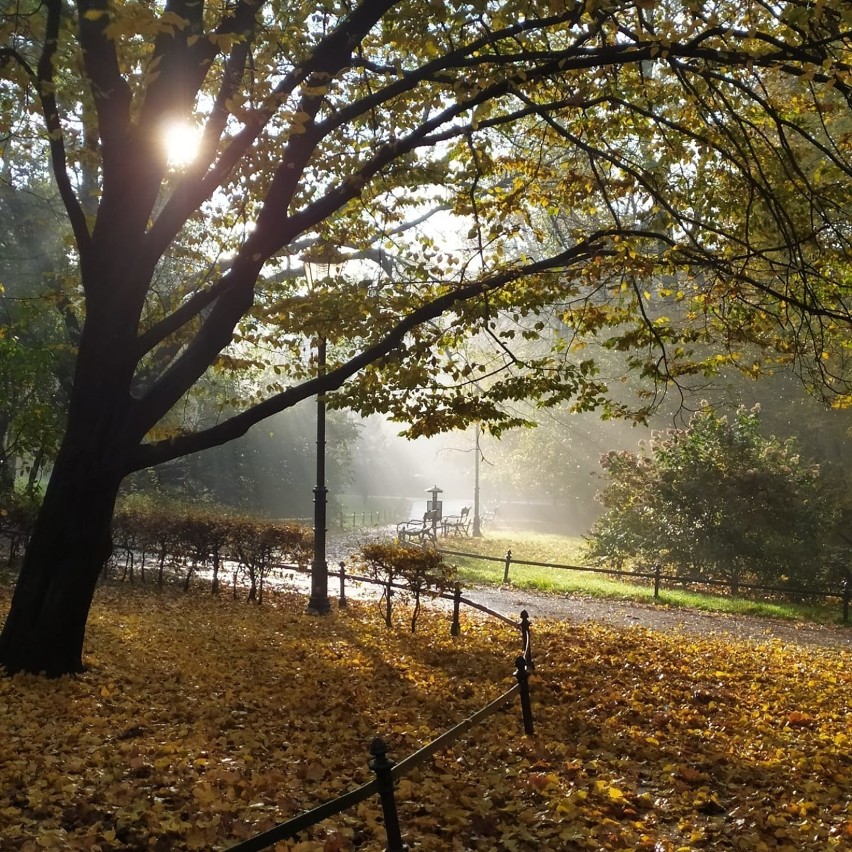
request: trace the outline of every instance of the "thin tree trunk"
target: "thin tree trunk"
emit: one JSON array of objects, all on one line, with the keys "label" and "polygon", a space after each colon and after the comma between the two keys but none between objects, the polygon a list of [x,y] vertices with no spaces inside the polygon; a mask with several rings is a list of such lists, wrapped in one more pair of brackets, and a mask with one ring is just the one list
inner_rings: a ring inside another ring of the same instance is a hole
[{"label": "thin tree trunk", "polygon": [[32,462],[28,475],[26,490],[27,494],[34,494],[41,476],[41,472],[45,461],[46,454],[43,445],[37,452]]},{"label": "thin tree trunk", "polygon": [[212,594],[217,595],[219,591],[219,577],[218,579],[220,559],[219,558],[219,551],[217,547],[213,553],[213,573],[211,587]]}]

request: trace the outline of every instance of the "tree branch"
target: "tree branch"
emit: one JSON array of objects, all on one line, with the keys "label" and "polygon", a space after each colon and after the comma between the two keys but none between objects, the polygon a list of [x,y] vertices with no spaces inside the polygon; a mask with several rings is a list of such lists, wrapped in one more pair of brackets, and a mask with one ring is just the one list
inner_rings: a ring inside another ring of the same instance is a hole
[{"label": "tree branch", "polygon": [[19,59],[22,65],[29,73],[39,95],[50,147],[52,169],[63,204],[68,216],[81,257],[88,256],[91,240],[83,209],[75,193],[68,175],[64,136],[55,93],[55,60],[59,42],[59,34],[62,15],[62,0],[48,0],[45,38],[36,76],[23,60]]},{"label": "tree branch", "polygon": [[321,376],[277,394],[246,411],[201,432],[151,444],[142,444],[129,461],[128,472],[152,466],[186,454],[217,446],[243,434],[254,424],[309,397],[336,389],[357,372],[388,354],[402,343],[406,335],[421,325],[444,314],[456,304],[468,301],[506,286],[524,277],[547,271],[567,268],[602,253],[612,232],[602,231],[591,235],[582,242],[555,256],[497,273],[483,280],[452,290],[416,308],[403,318],[378,341],[365,349],[345,363]]}]

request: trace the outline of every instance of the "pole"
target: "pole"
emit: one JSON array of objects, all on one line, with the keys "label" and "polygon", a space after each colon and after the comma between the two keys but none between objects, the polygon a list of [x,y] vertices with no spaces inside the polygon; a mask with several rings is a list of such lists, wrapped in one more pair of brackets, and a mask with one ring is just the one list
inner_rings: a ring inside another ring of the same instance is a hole
[{"label": "pole", "polygon": [[451,627],[451,636],[459,636],[461,631],[460,628],[460,615],[461,593],[461,587],[459,583],[456,583],[454,591],[453,604],[453,615]]},{"label": "pole", "polygon": [[480,506],[480,428],[477,422],[475,437],[475,476],[474,499],[474,513],[472,533],[472,537],[482,537],[481,527]]},{"label": "pole", "polygon": [[345,608],[347,606],[347,602],[345,594],[345,562],[340,560],[339,565],[340,570],[339,579],[340,583],[339,604],[340,608]]},{"label": "pole", "polygon": [[405,852],[406,848],[402,841],[401,830],[399,822],[394,790],[394,784],[391,772],[394,763],[387,755],[388,748],[385,742],[377,736],[372,742],[370,748],[371,759],[369,765],[376,775],[379,786],[379,795],[382,808],[387,839],[386,852]]},{"label": "pole", "polygon": [[[308,605],[308,612],[316,614],[327,614],[330,610],[330,602],[328,596],[328,569],[326,557],[327,499],[327,490],[325,480],[326,416],[325,396],[320,392],[317,396],[316,455],[316,486],[314,490],[314,556],[311,573],[311,593]],[[326,368],[326,338],[320,338],[318,342],[317,355],[318,376],[324,376]]]},{"label": "pole", "polygon": [[516,669],[514,674],[518,681],[522,712],[523,727],[526,735],[530,736],[534,736],[534,725],[531,704],[529,684],[529,673],[526,661],[523,656],[518,656],[515,661]]},{"label": "pole", "polygon": [[504,571],[503,582],[504,585],[509,583],[509,576],[511,561],[511,556],[512,552],[510,548],[507,552],[505,559]]}]

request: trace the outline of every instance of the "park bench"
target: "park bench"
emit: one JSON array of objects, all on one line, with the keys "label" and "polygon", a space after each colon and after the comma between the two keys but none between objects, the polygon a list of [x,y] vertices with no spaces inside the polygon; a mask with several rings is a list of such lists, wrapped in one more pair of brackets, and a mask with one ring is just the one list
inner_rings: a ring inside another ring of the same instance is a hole
[{"label": "park bench", "polygon": [[422,545],[428,541],[435,541],[435,533],[433,525],[433,512],[426,511],[421,519],[413,519],[401,522],[397,524],[397,539],[401,544],[405,544],[409,542],[415,542]]},{"label": "park bench", "polygon": [[460,535],[469,536],[470,532],[471,519],[470,514],[470,507],[464,507],[458,515],[449,515],[444,518],[442,522],[443,535],[446,537],[451,534],[456,536]]}]

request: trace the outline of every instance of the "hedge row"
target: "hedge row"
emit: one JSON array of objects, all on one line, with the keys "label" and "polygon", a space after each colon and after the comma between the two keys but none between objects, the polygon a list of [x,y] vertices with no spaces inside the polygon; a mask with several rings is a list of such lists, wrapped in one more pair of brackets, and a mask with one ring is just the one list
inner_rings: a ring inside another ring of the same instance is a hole
[{"label": "hedge row", "polygon": [[186,589],[199,571],[209,572],[213,594],[219,592],[221,574],[229,571],[235,595],[239,579],[244,578],[248,585],[248,600],[262,603],[265,579],[290,564],[305,568],[310,561],[313,550],[313,531],[293,522],[277,522],[196,509],[157,510],[148,508],[120,507],[113,517],[113,553],[110,566],[123,572],[122,576],[132,582],[137,574],[144,582],[147,571],[154,570],[157,584],[162,584],[167,575],[181,578]]},{"label": "hedge row", "polygon": [[[154,580],[158,585],[178,579],[186,590],[201,572],[209,578],[213,594],[220,591],[223,575],[229,578],[235,596],[242,580],[246,582],[249,601],[262,602],[265,582],[270,575],[292,566],[305,570],[313,557],[313,530],[295,522],[278,522],[228,514],[221,510],[157,505],[132,499],[117,507],[112,521],[112,554],[105,568],[129,582]],[[403,546],[393,540],[365,545],[356,559],[355,570],[385,587],[382,615],[390,626],[392,593],[414,598],[411,628],[414,632],[422,596],[447,591],[455,581],[455,571],[434,549]],[[38,507],[35,502],[15,494],[0,499],[0,538],[7,540],[10,563],[23,549],[32,531]]]}]

